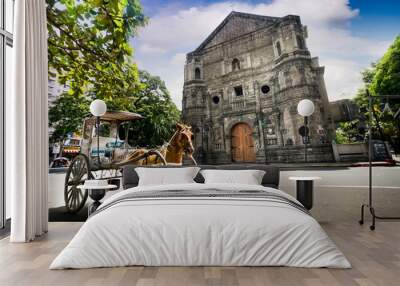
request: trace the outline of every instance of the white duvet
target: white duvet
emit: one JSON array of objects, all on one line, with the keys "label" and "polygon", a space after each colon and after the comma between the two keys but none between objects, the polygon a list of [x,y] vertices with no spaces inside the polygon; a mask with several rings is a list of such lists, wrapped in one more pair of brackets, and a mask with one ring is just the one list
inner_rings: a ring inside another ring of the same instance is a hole
[{"label": "white duvet", "polygon": [[[341,252],[330,239],[315,219],[303,212],[289,205],[257,199],[235,198],[218,198],[152,199],[136,201],[126,201],[113,205],[89,218],[72,240],[51,264],[50,269],[106,267],[135,265],[158,266],[279,266],[349,268],[350,264]],[[253,185],[221,184],[193,184],[138,187],[129,189],[116,194],[105,201],[99,208],[106,206],[129,192],[176,190],[203,190],[209,188],[232,190],[264,190],[286,196],[295,202],[295,199],[279,190]]]}]

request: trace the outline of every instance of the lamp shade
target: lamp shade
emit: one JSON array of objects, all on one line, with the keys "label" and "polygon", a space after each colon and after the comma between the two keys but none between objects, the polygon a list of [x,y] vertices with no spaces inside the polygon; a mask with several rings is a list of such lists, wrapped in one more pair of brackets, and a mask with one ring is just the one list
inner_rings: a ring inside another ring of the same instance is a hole
[{"label": "lamp shade", "polygon": [[104,101],[99,99],[95,99],[97,100],[92,101],[90,105],[90,110],[91,114],[97,117],[99,117],[105,114],[107,110],[107,107]]},{"label": "lamp shade", "polygon": [[298,114],[304,117],[312,115],[314,111],[314,105],[312,101],[308,99],[303,99],[298,103],[297,108]]}]

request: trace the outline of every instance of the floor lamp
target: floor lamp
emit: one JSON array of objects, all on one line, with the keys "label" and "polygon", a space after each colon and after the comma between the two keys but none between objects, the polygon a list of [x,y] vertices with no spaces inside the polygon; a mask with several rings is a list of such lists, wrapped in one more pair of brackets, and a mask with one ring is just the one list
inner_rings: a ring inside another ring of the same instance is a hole
[{"label": "floor lamp", "polygon": [[368,150],[369,158],[369,183],[368,204],[362,204],[361,209],[361,218],[359,222],[360,225],[363,225],[364,221],[364,207],[368,208],[372,217],[372,223],[370,226],[370,230],[375,230],[375,219],[400,219],[400,217],[385,217],[376,215],[375,208],[373,207],[372,192],[372,170],[373,172],[372,163],[372,154],[373,150],[371,142],[372,138],[372,129],[371,131],[373,113],[372,112],[373,104],[372,106],[374,100],[391,99],[400,99],[400,95],[387,95],[371,96],[367,89],[366,92],[368,99],[368,111],[369,115],[368,134],[368,142],[369,152]]}]

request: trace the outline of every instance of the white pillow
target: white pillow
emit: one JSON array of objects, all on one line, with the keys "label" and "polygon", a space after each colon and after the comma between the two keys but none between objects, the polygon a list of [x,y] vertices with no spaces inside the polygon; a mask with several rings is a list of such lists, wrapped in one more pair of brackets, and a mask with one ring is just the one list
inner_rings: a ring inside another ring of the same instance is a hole
[{"label": "white pillow", "polygon": [[206,183],[229,183],[240,184],[257,185],[261,185],[262,179],[266,172],[261,170],[217,170],[211,169],[209,170],[203,170],[200,172],[204,178]]},{"label": "white pillow", "polygon": [[201,168],[197,167],[175,168],[148,168],[138,167],[134,169],[138,175],[139,179],[138,186],[158,185],[173,184],[177,184],[194,183],[194,179]]}]

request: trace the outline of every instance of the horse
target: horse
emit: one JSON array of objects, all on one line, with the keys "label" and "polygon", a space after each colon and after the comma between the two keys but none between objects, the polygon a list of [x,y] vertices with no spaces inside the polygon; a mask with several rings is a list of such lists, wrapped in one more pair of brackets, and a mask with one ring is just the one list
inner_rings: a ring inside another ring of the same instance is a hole
[{"label": "horse", "polygon": [[161,164],[168,165],[182,165],[183,161],[183,156],[186,155],[192,160],[195,165],[198,165],[193,157],[194,149],[192,142],[193,134],[190,126],[180,123],[176,123],[176,130],[169,141],[169,142],[160,147],[156,149],[151,149],[151,150],[144,148],[137,149],[128,154],[126,158],[121,163],[121,165],[129,164],[144,165],[157,165]]}]

